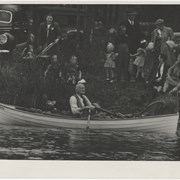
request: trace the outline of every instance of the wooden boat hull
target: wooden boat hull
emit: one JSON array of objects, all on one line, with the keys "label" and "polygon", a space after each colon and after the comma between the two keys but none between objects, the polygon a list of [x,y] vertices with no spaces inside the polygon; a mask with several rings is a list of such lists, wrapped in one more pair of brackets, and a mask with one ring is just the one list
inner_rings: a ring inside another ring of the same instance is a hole
[{"label": "wooden boat hull", "polygon": [[[72,128],[85,129],[87,126],[87,121],[85,118],[84,120],[80,119],[75,119],[69,116],[64,116],[48,114],[29,112],[17,109],[15,106],[8,105],[0,103],[0,125],[6,125],[29,126],[37,127],[60,128]],[[152,132],[175,133],[177,130],[177,128],[179,116],[178,114],[172,114],[168,115],[165,115],[153,117],[147,117],[135,118],[123,119],[95,120],[91,120],[90,123],[89,128],[91,129],[108,130],[112,130],[116,129],[120,131],[131,131]]]}]

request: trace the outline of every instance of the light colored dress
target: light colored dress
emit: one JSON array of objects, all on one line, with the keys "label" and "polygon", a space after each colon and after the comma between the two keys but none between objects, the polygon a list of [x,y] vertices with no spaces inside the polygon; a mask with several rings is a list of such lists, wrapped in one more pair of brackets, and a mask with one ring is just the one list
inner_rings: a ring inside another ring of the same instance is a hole
[{"label": "light colored dress", "polygon": [[135,60],[133,64],[140,67],[143,67],[145,62],[145,54],[144,50],[138,50],[138,53],[140,54],[137,55]]},{"label": "light colored dress", "polygon": [[104,66],[106,68],[115,68],[115,62],[116,56],[114,52],[110,52],[112,53],[107,53],[106,56],[106,60]]}]

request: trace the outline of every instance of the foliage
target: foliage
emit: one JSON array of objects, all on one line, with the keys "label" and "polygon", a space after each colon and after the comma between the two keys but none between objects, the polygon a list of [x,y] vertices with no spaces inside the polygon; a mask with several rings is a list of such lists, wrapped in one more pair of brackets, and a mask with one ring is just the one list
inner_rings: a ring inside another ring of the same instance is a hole
[{"label": "foliage", "polygon": [[[104,36],[94,37],[94,41],[89,42],[88,38],[83,40],[83,44],[79,50],[78,54],[80,59],[80,64],[83,72],[83,76],[87,82],[87,94],[91,101],[99,103],[103,107],[109,109],[116,107],[118,111],[124,114],[135,113],[139,112],[143,109],[150,103],[157,100],[161,100],[166,102],[168,108],[167,111],[170,112],[175,112],[177,108],[177,102],[176,97],[164,95],[162,96],[154,96],[153,91],[145,86],[144,82],[137,82],[133,83],[129,82],[118,82],[110,83],[105,81],[105,74],[103,66],[103,56],[106,40],[105,33]],[[41,63],[39,68],[34,68],[39,64],[36,62],[25,62],[20,59],[21,58],[16,55],[4,64],[1,65],[0,74],[0,101],[9,104],[14,104],[27,107],[34,107],[33,101],[34,95],[39,102],[38,96],[43,94],[43,80],[42,75],[43,71]],[[59,96],[63,105],[67,107],[67,102],[70,96],[73,92],[74,86],[70,87],[66,84],[61,91],[57,91],[63,93]]]}]

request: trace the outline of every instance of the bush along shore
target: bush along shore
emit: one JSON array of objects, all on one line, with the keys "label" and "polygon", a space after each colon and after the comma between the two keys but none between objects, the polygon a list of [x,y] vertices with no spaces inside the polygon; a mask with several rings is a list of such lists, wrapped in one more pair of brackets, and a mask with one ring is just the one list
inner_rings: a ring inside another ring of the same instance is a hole
[{"label": "bush along shore", "polygon": [[[79,58],[79,63],[83,73],[83,78],[85,78],[87,83],[86,86],[86,93],[89,98],[92,102],[97,102],[103,107],[109,109],[113,108],[120,112],[124,114],[137,113],[141,111],[151,103],[155,101],[161,101],[165,102],[166,106],[166,113],[173,113],[177,111],[177,97],[172,95],[164,94],[155,94],[152,88],[146,87],[145,83],[141,81],[131,82],[118,82],[110,83],[105,80],[104,59],[104,48],[107,42],[106,37],[106,33],[100,33],[101,37],[99,34],[95,34],[91,43],[88,38],[85,38],[77,54]],[[0,102],[10,104],[26,107],[41,108],[42,98],[44,91],[44,82],[43,75],[45,68],[45,64],[43,60],[38,60],[30,61],[22,60],[20,56],[15,51],[7,57],[6,55],[0,55]],[[61,86],[59,91],[57,93],[57,98],[61,101],[60,105],[62,109],[68,109],[69,98],[74,92],[74,86],[66,85]],[[69,49],[64,47],[63,55],[68,55]],[[68,57],[64,59],[68,59]]]},{"label": "bush along shore", "polygon": [[[162,95],[154,93],[152,89],[146,87],[145,83],[140,81],[134,82],[118,82],[110,83],[105,81],[103,68],[95,68],[93,73],[93,68],[89,68],[89,71],[84,72],[84,76],[87,82],[86,87],[87,90],[86,93],[91,101],[99,103],[103,108],[110,109],[115,109],[120,112],[124,114],[137,113],[141,111],[152,102],[157,101],[161,101],[165,102],[166,106],[166,113],[173,113],[177,111],[177,100],[176,96],[166,94]],[[42,89],[43,88],[42,81],[39,70],[33,71],[29,68],[28,63],[18,62],[9,62],[9,61],[1,65],[0,72],[0,102],[10,104],[27,107],[32,107],[41,108],[38,101],[35,106],[33,100],[39,101],[39,97],[43,94]],[[65,103],[64,106],[67,106],[68,98],[66,98],[61,101]],[[58,97],[63,99],[63,94]],[[60,105],[63,106],[63,104]]]}]

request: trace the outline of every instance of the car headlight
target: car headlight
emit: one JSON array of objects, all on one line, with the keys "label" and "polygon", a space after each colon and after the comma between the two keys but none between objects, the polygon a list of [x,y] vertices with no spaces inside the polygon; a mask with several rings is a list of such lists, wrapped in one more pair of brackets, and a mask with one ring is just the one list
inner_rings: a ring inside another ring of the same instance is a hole
[{"label": "car headlight", "polygon": [[1,34],[0,37],[0,45],[2,45],[6,44],[8,39],[6,34]]}]

